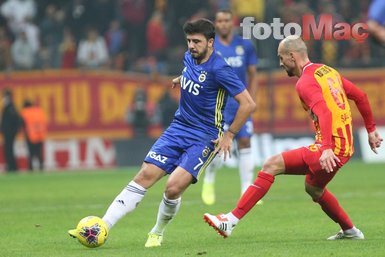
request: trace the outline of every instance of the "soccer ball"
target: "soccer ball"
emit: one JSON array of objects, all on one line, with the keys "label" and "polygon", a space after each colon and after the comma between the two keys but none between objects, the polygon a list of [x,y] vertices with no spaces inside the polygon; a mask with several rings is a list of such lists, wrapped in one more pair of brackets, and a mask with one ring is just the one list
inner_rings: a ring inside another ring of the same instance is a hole
[{"label": "soccer ball", "polygon": [[87,247],[92,248],[98,247],[102,245],[106,242],[108,235],[108,227],[104,221],[100,218],[96,216],[89,216],[80,220],[76,228],[77,232],[77,238],[80,243]]}]

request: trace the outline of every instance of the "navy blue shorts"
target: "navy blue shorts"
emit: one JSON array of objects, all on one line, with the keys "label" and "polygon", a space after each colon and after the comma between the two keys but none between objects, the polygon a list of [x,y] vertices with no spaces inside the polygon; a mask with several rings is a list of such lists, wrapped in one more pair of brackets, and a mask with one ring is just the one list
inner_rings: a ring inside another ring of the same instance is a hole
[{"label": "navy blue shorts", "polygon": [[144,162],[153,164],[165,171],[169,175],[179,166],[189,172],[193,177],[193,183],[196,183],[199,177],[215,156],[214,151],[215,147],[211,140],[216,139],[215,137],[212,138],[206,135],[205,137],[200,136],[195,130],[190,130],[184,126],[176,123],[171,123],[170,127],[168,128],[154,144],[148,153],[144,160]]}]

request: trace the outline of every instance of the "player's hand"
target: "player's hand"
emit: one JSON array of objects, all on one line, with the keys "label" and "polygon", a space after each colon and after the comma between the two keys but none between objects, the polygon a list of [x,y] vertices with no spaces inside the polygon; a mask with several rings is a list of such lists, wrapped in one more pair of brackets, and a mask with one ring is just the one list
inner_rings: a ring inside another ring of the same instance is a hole
[{"label": "player's hand", "polygon": [[377,154],[378,153],[376,149],[377,147],[378,149],[381,145],[381,143],[383,140],[377,131],[377,130],[374,131],[368,134],[368,141],[371,148],[373,152]]},{"label": "player's hand", "polygon": [[180,85],[181,76],[178,77],[173,79],[172,82],[172,88],[175,88],[175,86]]},{"label": "player's hand", "polygon": [[327,173],[333,172],[335,167],[337,166],[337,163],[335,162],[340,162],[340,160],[334,153],[332,149],[325,149],[322,153],[322,154],[319,160],[320,162],[321,167],[326,170]]},{"label": "player's hand", "polygon": [[223,160],[226,161],[228,155],[230,159],[231,157],[231,149],[232,143],[234,136],[235,135],[231,133],[226,131],[223,137],[213,140],[211,141],[217,145],[215,149],[214,153],[217,153],[219,157],[221,157],[223,153],[224,157]]}]

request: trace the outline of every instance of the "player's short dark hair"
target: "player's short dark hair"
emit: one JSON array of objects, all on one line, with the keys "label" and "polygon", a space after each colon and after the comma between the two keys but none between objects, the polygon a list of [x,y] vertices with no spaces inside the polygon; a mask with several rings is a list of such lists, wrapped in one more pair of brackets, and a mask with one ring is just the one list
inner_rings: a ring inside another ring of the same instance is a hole
[{"label": "player's short dark hair", "polygon": [[198,20],[190,21],[186,22],[183,27],[184,32],[186,35],[191,34],[203,34],[207,40],[211,39],[211,38],[215,39],[215,27],[213,23],[210,20],[206,19],[196,19]]}]

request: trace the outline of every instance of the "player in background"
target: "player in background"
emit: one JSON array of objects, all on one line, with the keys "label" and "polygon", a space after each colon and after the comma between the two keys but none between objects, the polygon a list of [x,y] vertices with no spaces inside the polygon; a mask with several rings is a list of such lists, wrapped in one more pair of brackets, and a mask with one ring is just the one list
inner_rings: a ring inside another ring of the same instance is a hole
[{"label": "player in background", "polygon": [[348,99],[353,100],[364,120],[368,135],[368,141],[372,150],[377,153],[376,148],[380,147],[382,139],[376,129],[368,99],[366,94],[351,82],[340,75],[336,70],[323,64],[317,64],[309,62],[307,48],[302,39],[296,36],[289,36],[280,42],[278,49],[278,56],[280,60],[280,66],[284,68],[289,76],[297,76],[296,90],[304,108],[310,114],[316,129],[316,139],[315,144],[289,151],[270,157],[264,164],[255,181],[242,196],[235,209],[227,214],[221,214],[214,216],[206,213],[204,217],[205,221],[224,237],[229,236],[235,226],[269,190],[276,176],[281,174],[296,175],[305,175],[305,190],[330,218],[340,226],[341,230],[335,235],[331,236],[327,240],[348,239],[364,239],[364,235],[352,222],[335,197],[326,187],[341,167],[348,162],[353,153],[352,119]]},{"label": "player in background", "polygon": [[[256,54],[252,43],[233,33],[233,19],[231,11],[227,10],[221,10],[216,13],[215,21],[216,31],[217,34],[214,43],[214,50],[225,59],[227,63],[231,66],[237,75],[247,87],[249,93],[253,99],[255,99],[257,88],[257,72],[256,68],[257,60]],[[253,123],[250,116],[247,121],[235,137],[237,143],[239,156],[238,161],[241,189],[241,195],[253,181],[254,169],[254,164],[252,156],[250,139],[253,134]],[[213,161],[205,170],[202,188],[202,200],[207,205],[211,205],[215,203],[215,177],[217,170],[221,167],[222,163],[221,158],[217,157]],[[239,105],[235,99],[229,97],[225,109],[225,130],[233,121]]]},{"label": "player in background", "polygon": [[3,93],[2,102],[2,107],[0,125],[0,133],[2,134],[4,142],[4,159],[6,163],[6,170],[10,172],[14,172],[18,170],[14,148],[14,144],[16,139],[16,137],[22,124],[21,118],[15,106],[13,99],[13,92],[9,89],[4,89]]},{"label": "player in background", "polygon": [[[179,209],[183,192],[192,184],[196,183],[198,178],[217,153],[226,159],[230,152],[233,139],[255,108],[255,104],[242,82],[222,58],[214,52],[213,47],[215,35],[215,28],[211,21],[200,19],[195,21],[186,23],[183,28],[186,36],[188,48],[183,60],[184,66],[181,76],[173,80],[174,85],[180,83],[181,93],[179,107],[175,114],[174,120],[154,144],[145,158],[141,168],[137,174],[114,200],[102,218],[111,230],[118,220],[136,208],[143,198],[148,189],[164,176],[169,174],[162,200],[159,206],[156,223],[149,233],[145,247],[156,247],[162,244],[164,228],[173,218]],[[235,118],[229,129],[223,133],[223,112],[228,94],[233,97],[239,102],[239,107]],[[75,237],[79,236],[76,230],[69,230],[70,235]]]},{"label": "player in background", "polygon": [[368,25],[368,29],[370,33],[381,45],[385,46],[385,1],[383,0],[373,0],[370,5],[368,15],[368,19],[367,23]]},{"label": "player in background", "polygon": [[31,101],[27,99],[23,104],[23,108],[20,113],[21,117],[22,117],[24,130],[28,152],[28,162],[29,170],[32,171],[34,170],[33,164],[35,158],[38,163],[38,169],[42,171],[44,167],[43,150],[43,146],[47,136],[47,126],[48,128],[47,119],[44,110],[39,106],[35,104]]}]

